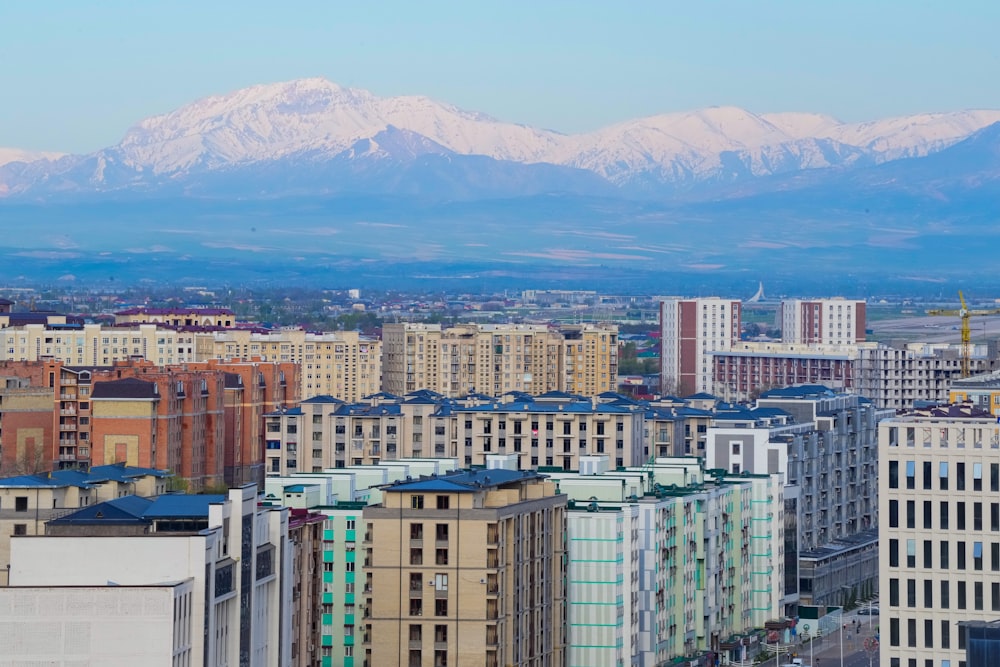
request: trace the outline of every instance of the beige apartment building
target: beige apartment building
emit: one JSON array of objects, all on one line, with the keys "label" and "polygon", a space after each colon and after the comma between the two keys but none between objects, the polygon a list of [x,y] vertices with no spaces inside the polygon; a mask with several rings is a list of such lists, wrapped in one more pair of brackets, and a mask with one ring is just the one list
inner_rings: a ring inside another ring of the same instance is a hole
[{"label": "beige apartment building", "polygon": [[321,395],[329,395],[344,401],[354,402],[379,391],[381,378],[381,342],[354,332],[345,331],[316,333],[297,329],[279,330],[268,332],[232,329],[196,334],[196,356],[199,361],[211,359],[232,359],[290,362],[301,364],[300,395],[305,398]]},{"label": "beige apartment building", "polygon": [[476,392],[497,397],[508,392],[542,393],[555,390],[591,395],[615,390],[617,381],[618,351],[618,327],[599,325],[568,325],[552,328],[547,325],[512,324],[465,324],[443,329],[440,324],[408,323],[385,324],[383,331],[383,390],[400,395],[425,388],[453,398]]},{"label": "beige apartment building", "polygon": [[534,472],[493,469],[464,471],[396,483],[383,489],[383,504],[364,508],[363,519],[366,525],[364,585],[366,621],[361,635],[366,667],[392,665],[411,667],[455,667],[555,666],[564,664],[566,645],[566,602],[564,577],[566,496],[558,494],[552,481]]},{"label": "beige apartment building", "polygon": [[116,361],[137,357],[141,357],[161,366],[195,361],[195,334],[191,332],[164,328],[152,323],[113,327],[107,327],[96,324],[86,324],[79,327],[61,327],[42,324],[31,324],[0,329],[0,361],[36,361],[44,359],[59,360],[70,366],[110,366]]},{"label": "beige apartment building", "polygon": [[1000,615],[1000,425],[991,413],[965,403],[915,411],[879,423],[879,551],[881,618],[880,665],[959,667],[968,659],[959,623],[995,621]]}]

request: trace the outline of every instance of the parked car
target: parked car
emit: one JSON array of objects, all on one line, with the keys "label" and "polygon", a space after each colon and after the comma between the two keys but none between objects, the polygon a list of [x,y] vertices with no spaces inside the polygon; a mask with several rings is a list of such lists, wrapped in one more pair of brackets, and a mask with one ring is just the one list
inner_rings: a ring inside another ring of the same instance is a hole
[{"label": "parked car", "polygon": [[858,615],[879,615],[879,607],[864,607],[858,610]]}]

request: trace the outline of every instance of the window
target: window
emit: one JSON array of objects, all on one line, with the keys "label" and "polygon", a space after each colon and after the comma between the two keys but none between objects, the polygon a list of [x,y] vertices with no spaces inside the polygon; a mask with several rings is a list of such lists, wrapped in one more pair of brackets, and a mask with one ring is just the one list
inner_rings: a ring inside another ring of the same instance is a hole
[{"label": "window", "polygon": [[916,607],[916,579],[907,579],[907,607],[913,608]]},{"label": "window", "polygon": [[409,616],[422,616],[422,599],[418,598],[413,598],[409,600]]},{"label": "window", "polygon": [[940,621],[940,647],[944,649],[950,648],[950,623],[947,619]]},{"label": "window", "polygon": [[15,499],[15,508],[14,508],[16,512],[28,512],[28,496],[16,496]]},{"label": "window", "polygon": [[893,499],[889,500],[889,523],[890,527],[899,527],[898,513],[898,501]]},{"label": "window", "polygon": [[13,524],[13,536],[22,536],[27,535],[27,524]]},{"label": "window", "polygon": [[411,495],[411,509],[424,509],[424,496],[420,495]]},{"label": "window", "polygon": [[947,501],[940,501],[940,508],[939,525],[940,529],[945,530],[949,529],[949,505]]},{"label": "window", "polygon": [[1000,611],[1000,582],[991,582],[991,611]]},{"label": "window", "polygon": [[890,539],[889,544],[889,563],[890,567],[898,567],[899,563],[899,539]]},{"label": "window", "polygon": [[956,502],[957,526],[958,530],[963,531],[966,529],[966,517],[965,515],[966,511],[965,502]]},{"label": "window", "polygon": [[923,540],[923,567],[930,570],[933,566],[932,561],[932,550],[933,552],[932,544],[933,544],[931,540]]},{"label": "window", "polygon": [[923,608],[933,608],[933,580],[929,579],[924,579],[923,604]]},{"label": "window", "polygon": [[889,582],[889,603],[890,607],[897,607],[899,604],[899,580],[896,578],[891,578]]},{"label": "window", "polygon": [[449,538],[449,524],[436,524],[435,535],[436,540],[441,541],[447,541]]},{"label": "window", "polygon": [[915,501],[909,499],[906,503],[906,527],[911,529],[915,527]]},{"label": "window", "polygon": [[409,591],[421,591],[423,584],[422,573],[410,573],[409,578]]},{"label": "window", "polygon": [[982,463],[973,463],[973,491],[982,491]]},{"label": "window", "polygon": [[907,619],[907,646],[912,647],[917,647],[916,626],[916,619]]},{"label": "window", "polygon": [[435,616],[448,616],[448,599],[435,599]]},{"label": "window", "polygon": [[965,490],[966,486],[965,477],[965,462],[956,462],[956,490]]},{"label": "window", "polygon": [[963,541],[958,541],[956,545],[957,549],[957,569],[963,570],[966,569],[966,543]]},{"label": "window", "polygon": [[980,502],[973,502],[973,530],[981,531],[983,528],[983,504]]},{"label": "window", "polygon": [[409,626],[409,640],[418,642],[422,640],[422,626],[418,624],[414,624]]},{"label": "window", "polygon": [[974,582],[974,605],[976,610],[984,610],[984,587],[982,581]]},{"label": "window", "polygon": [[980,572],[983,568],[983,543],[979,541],[973,542],[973,551],[974,569]]},{"label": "window", "polygon": [[436,501],[437,509],[441,510],[445,509],[449,509],[450,497],[446,495],[437,495]]},{"label": "window", "polygon": [[932,461],[924,461],[922,468],[922,481],[924,490],[928,490],[932,489]]},{"label": "window", "polygon": [[440,548],[436,550],[436,557],[435,561],[437,565],[448,565],[448,548]]},{"label": "window", "polygon": [[942,579],[940,582],[940,609],[948,609],[950,605],[950,581],[946,579]]},{"label": "window", "polygon": [[906,489],[915,489],[915,462],[911,460],[906,462]]},{"label": "window", "polygon": [[[898,479],[899,473],[899,468],[898,461],[893,460],[888,462],[888,472],[889,488],[897,489],[899,483]],[[738,446],[734,444],[734,448]]]},{"label": "window", "polygon": [[957,591],[957,609],[967,609],[966,581],[956,581]]},{"label": "window", "polygon": [[990,491],[995,492],[1000,491],[1000,464],[996,463],[990,463]]},{"label": "window", "polygon": [[900,646],[900,637],[899,618],[890,618],[890,625],[889,640],[890,646]]},{"label": "window", "polygon": [[939,488],[942,490],[948,490],[948,461],[941,461],[939,464]]},{"label": "window", "polygon": [[434,583],[436,591],[448,591],[448,574],[436,574]]},{"label": "window", "polygon": [[991,524],[990,530],[995,532],[1000,530],[1000,503],[991,503],[990,506],[991,513],[990,526]]},{"label": "window", "polygon": [[993,542],[990,544],[991,550],[991,571],[1000,571],[1000,543]]},{"label": "window", "polygon": [[932,527],[932,501],[923,501],[923,523],[924,529],[930,530]]},{"label": "window", "polygon": [[422,565],[423,561],[422,556],[422,549],[418,548],[410,548],[410,565]]},{"label": "window", "polygon": [[907,539],[907,568],[916,568],[916,540],[912,539]]},{"label": "window", "polygon": [[423,537],[423,525],[418,523],[410,524],[410,539],[415,540],[421,540]]},{"label": "window", "polygon": [[933,620],[925,619],[924,624],[924,648],[934,648],[933,639]]},{"label": "window", "polygon": [[434,625],[434,641],[437,643],[443,643],[447,642],[448,634],[448,629],[447,625]]}]

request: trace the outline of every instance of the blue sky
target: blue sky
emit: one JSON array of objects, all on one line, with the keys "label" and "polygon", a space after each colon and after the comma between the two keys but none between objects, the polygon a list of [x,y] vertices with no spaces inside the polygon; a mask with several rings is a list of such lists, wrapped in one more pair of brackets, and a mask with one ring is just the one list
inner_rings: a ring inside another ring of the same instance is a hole
[{"label": "blue sky", "polygon": [[168,111],[204,95],[227,92],[250,84],[319,76],[384,95],[422,94],[508,120],[574,133],[639,116],[716,105],[738,105],[760,112],[788,110],[826,112],[849,122],[924,111],[1000,107],[1000,52],[994,33],[1000,22],[1000,2],[920,2],[897,0],[755,1],[563,2],[558,0],[435,2],[262,2],[186,1],[138,2],[94,1],[0,2],[0,146],[85,152],[116,143],[128,127],[142,117]]}]

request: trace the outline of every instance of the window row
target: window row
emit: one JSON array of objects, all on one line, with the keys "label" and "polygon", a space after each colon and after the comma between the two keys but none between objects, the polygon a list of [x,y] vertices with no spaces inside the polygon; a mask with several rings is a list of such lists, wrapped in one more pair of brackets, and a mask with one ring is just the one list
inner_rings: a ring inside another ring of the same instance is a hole
[{"label": "window row", "polygon": [[[948,530],[955,529],[961,531],[969,530],[980,531],[986,530],[1000,532],[1000,503],[989,503],[989,529],[985,528],[984,519],[985,503],[960,501],[938,501],[937,513],[934,509],[934,501],[925,500],[921,502],[920,520],[921,528],[929,530]],[[917,500],[904,500],[903,527],[900,520],[900,500],[890,499],[888,508],[889,512],[888,520],[890,528],[904,528],[916,529],[918,521]]]},{"label": "window row", "polygon": [[[920,488],[924,490],[964,490],[983,491],[983,482],[984,464],[978,461],[969,465],[962,462],[937,461],[936,472],[933,461],[921,461],[919,466],[920,470]],[[900,488],[900,468],[904,474],[904,488],[913,490],[917,489],[917,476],[918,462],[913,460],[889,460],[888,465],[888,480],[889,488]],[[989,463],[989,490],[1000,491],[1000,463]],[[967,486],[968,471],[971,471],[971,487]]]},{"label": "window row", "polygon": [[[899,607],[933,609],[986,610],[986,582],[978,581],[973,582],[941,580],[926,580],[906,579],[889,578],[889,607]],[[1000,582],[989,582],[989,610],[1000,611]],[[899,603],[905,593],[905,606]],[[968,597],[971,591],[971,605]],[[900,589],[905,585],[905,592]]]}]

